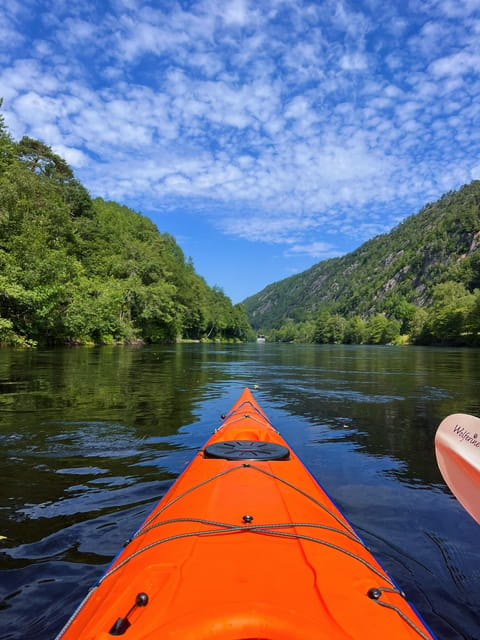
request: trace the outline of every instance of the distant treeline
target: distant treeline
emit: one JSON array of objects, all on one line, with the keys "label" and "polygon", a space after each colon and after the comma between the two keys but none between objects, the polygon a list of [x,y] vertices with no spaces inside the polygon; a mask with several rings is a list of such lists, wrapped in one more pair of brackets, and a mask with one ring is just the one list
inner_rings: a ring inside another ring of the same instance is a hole
[{"label": "distant treeline", "polygon": [[375,314],[367,318],[356,316],[345,318],[341,315],[328,312],[321,312],[314,318],[301,322],[286,321],[280,328],[268,332],[268,340],[282,342],[357,344],[400,344],[470,346],[480,346],[480,289],[469,292],[463,284],[456,282],[447,282],[434,286],[431,304],[425,308],[420,308],[405,301],[399,301],[396,307],[397,315]]},{"label": "distant treeline", "polygon": [[13,140],[0,114],[0,345],[136,342],[167,342],[179,339],[236,341],[251,338],[251,330],[243,305],[234,305],[219,288],[208,286],[185,257],[172,236],[160,232],[149,219],[117,203],[91,198],[87,190],[76,178],[67,163],[42,142],[25,137],[18,142]]},{"label": "distant treeline", "polygon": [[456,191],[447,193],[436,202],[425,205],[420,212],[409,217],[389,233],[371,239],[349,254],[318,263],[305,271],[270,285],[244,302],[253,327],[275,340],[308,342],[373,343],[407,342],[421,344],[479,345],[480,315],[480,181],[476,180]]}]

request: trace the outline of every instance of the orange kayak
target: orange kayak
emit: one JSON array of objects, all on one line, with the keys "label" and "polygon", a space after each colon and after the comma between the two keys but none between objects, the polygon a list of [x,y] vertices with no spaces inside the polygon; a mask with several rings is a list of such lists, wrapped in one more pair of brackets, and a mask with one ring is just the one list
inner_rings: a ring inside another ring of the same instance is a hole
[{"label": "orange kayak", "polygon": [[87,596],[58,637],[64,640],[108,640],[117,636],[130,640],[254,640],[401,640],[432,640],[432,635],[400,591],[360,540],[355,531],[268,420],[249,390],[245,389],[223,422],[199,452]]}]

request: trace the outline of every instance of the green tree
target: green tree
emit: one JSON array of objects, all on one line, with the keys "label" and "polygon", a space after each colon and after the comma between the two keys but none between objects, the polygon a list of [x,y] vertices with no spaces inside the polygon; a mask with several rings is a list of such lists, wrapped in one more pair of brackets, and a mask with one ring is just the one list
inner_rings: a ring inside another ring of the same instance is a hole
[{"label": "green tree", "polygon": [[367,324],[367,339],[370,344],[388,344],[393,343],[400,334],[400,323],[394,319],[389,320],[383,314],[378,314],[368,319]]},{"label": "green tree", "polygon": [[468,292],[463,284],[455,282],[447,282],[434,287],[432,303],[428,309],[428,318],[425,326],[424,341],[444,343],[456,343],[465,341],[464,333],[468,328],[468,322],[476,301],[475,295]]},{"label": "green tree", "polygon": [[330,329],[329,342],[332,343],[340,344],[344,342],[345,332],[347,321],[341,316],[337,314],[332,316],[330,324]]},{"label": "green tree", "polygon": [[312,320],[304,320],[306,321],[297,324],[296,336],[295,341],[299,343],[308,344],[314,342],[315,324]]},{"label": "green tree", "polygon": [[345,343],[350,344],[361,344],[365,342],[367,337],[367,330],[365,321],[361,318],[357,316],[355,316],[347,320],[345,331],[344,339]]},{"label": "green tree", "polygon": [[480,289],[476,289],[473,293],[473,299],[465,318],[465,324],[464,324],[466,331],[471,335],[471,343],[477,347],[480,343]]},{"label": "green tree", "polygon": [[235,304],[218,288],[212,289],[198,276],[172,236],[160,233],[151,220],[119,204],[98,199],[92,201],[88,193],[76,179],[67,163],[42,142],[27,137],[15,145],[0,116],[0,344],[133,341],[171,341],[181,337],[229,340],[247,339],[250,329],[244,306]]},{"label": "green tree", "polygon": [[54,183],[59,189],[72,217],[85,216],[92,216],[93,212],[91,199],[87,191],[75,177],[72,170],[66,161],[52,151],[51,147],[37,140],[24,136],[16,146],[17,154],[20,162],[32,172]]},{"label": "green tree", "polygon": [[480,251],[478,250],[462,260],[459,270],[459,277],[461,280],[470,291],[480,288]]},{"label": "green tree", "polygon": [[315,323],[314,338],[314,342],[322,344],[328,343],[330,341],[332,316],[329,312],[324,311],[319,314],[317,318]]},{"label": "green tree", "polygon": [[413,318],[410,325],[410,332],[409,337],[411,342],[415,344],[420,344],[425,342],[426,336],[426,327],[428,319],[428,314],[426,310],[422,308],[417,309]]},{"label": "green tree", "polygon": [[287,320],[280,329],[278,333],[279,341],[286,343],[294,343],[296,339],[297,335],[297,331],[296,324],[293,320]]}]

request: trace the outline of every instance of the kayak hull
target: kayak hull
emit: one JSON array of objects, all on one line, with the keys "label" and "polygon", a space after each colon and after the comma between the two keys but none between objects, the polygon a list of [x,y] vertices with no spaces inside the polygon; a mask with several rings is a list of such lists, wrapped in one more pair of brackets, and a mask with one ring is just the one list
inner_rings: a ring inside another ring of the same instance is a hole
[{"label": "kayak hull", "polygon": [[190,640],[292,639],[339,640],[429,639],[433,637],[384,570],[362,543],[355,531],[265,416],[249,390],[245,389],[224,421],[198,453],[88,595],[59,637],[63,640],[106,640],[116,636],[140,640],[179,638]]}]

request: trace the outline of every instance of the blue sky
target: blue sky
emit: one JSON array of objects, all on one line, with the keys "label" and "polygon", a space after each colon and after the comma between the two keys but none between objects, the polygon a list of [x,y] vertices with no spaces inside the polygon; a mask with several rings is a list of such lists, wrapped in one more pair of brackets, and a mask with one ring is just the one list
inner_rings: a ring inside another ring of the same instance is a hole
[{"label": "blue sky", "polygon": [[236,302],[319,261],[351,251],[371,237],[387,231],[428,202],[480,176],[480,0],[198,0],[81,0],[3,0],[0,10],[0,93],[6,122],[15,138],[27,135],[43,140],[68,161],[92,195],[113,199],[151,217],[160,230],[171,233],[208,283],[219,286]]}]

